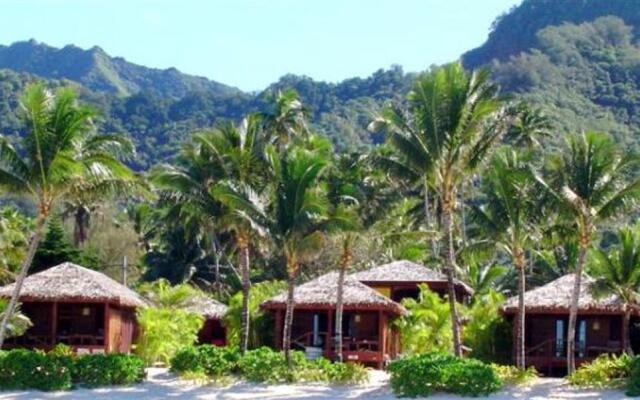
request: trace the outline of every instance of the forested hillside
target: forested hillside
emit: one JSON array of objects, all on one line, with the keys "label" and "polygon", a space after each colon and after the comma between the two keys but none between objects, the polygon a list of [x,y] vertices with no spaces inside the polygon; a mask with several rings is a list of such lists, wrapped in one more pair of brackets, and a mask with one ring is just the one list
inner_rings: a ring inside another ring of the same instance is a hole
[{"label": "forested hillside", "polygon": [[294,88],[300,95],[307,107],[314,129],[329,136],[337,149],[360,148],[372,142],[366,127],[374,113],[381,107],[385,100],[403,97],[411,81],[411,75],[405,74],[399,66],[378,71],[368,78],[352,78],[336,84],[315,81],[309,77],[286,75],[259,94],[249,94],[205,79],[182,74],[175,70],[156,70],[131,64],[120,58],[111,58],[99,48],[83,50],[71,45],[59,50],[30,40],[0,49],[0,72],[0,131],[11,137],[21,136],[20,125],[16,114],[19,95],[26,82],[44,78],[53,86],[70,83],[79,90],[83,99],[91,103],[100,111],[102,130],[127,133],[134,139],[138,153],[133,165],[139,169],[144,169],[175,154],[178,145],[194,130],[211,126],[222,120],[236,121],[248,112],[265,109],[269,96],[284,88]]}]

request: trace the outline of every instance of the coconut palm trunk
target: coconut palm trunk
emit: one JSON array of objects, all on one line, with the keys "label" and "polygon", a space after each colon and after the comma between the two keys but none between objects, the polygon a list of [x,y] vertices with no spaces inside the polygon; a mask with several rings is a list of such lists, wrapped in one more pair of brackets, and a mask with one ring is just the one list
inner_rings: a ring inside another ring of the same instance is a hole
[{"label": "coconut palm trunk", "polygon": [[443,256],[445,263],[445,271],[447,278],[448,295],[450,308],[450,313],[452,324],[453,342],[454,354],[460,358],[462,355],[462,345],[461,340],[459,319],[457,314],[455,288],[454,280],[455,266],[455,252],[453,240],[452,223],[452,204],[449,197],[444,198],[442,204],[443,245],[444,252]]},{"label": "coconut palm trunk", "polygon": [[526,366],[525,337],[525,301],[524,297],[526,288],[526,278],[525,274],[526,270],[526,263],[523,250],[517,246],[514,250],[514,263],[518,271],[518,311],[516,325],[516,366],[520,369],[524,370]]},{"label": "coconut palm trunk", "polygon": [[342,342],[343,342],[342,322],[343,318],[343,303],[344,281],[347,268],[349,267],[352,261],[352,252],[349,239],[347,238],[344,244],[343,252],[340,263],[337,286],[336,311],[335,318],[335,340],[334,344],[337,362],[343,362]]},{"label": "coconut palm trunk", "polygon": [[294,296],[295,284],[297,273],[297,266],[292,266],[293,270],[288,268],[289,272],[286,306],[283,333],[283,348],[285,355],[285,357],[289,371],[291,371],[293,367],[292,361],[290,353],[291,349],[291,332],[294,310]]},{"label": "coconut palm trunk", "polygon": [[251,288],[249,258],[249,238],[246,232],[239,232],[237,238],[238,248],[239,264],[242,282],[242,306],[241,317],[240,340],[240,349],[241,353],[245,353],[248,348],[250,323],[249,312],[250,288]]},{"label": "coconut palm trunk", "polygon": [[579,247],[579,252],[574,273],[574,284],[572,292],[569,317],[567,339],[567,370],[568,374],[575,372],[575,354],[576,350],[575,345],[576,327],[578,307],[581,285],[582,275],[590,242],[590,228],[591,224],[588,220],[583,222],[580,234]]},{"label": "coconut palm trunk", "polygon": [[[425,214],[425,219],[427,230],[431,231],[433,228],[433,218],[430,201],[429,194],[429,186],[427,181],[425,179],[424,186],[424,195],[423,202]],[[437,236],[430,236],[429,242],[430,240],[431,249],[434,256],[438,254],[438,249]]]},{"label": "coconut palm trunk", "polygon": [[24,281],[26,277],[43,234],[44,227],[46,223],[49,214],[48,207],[43,207],[47,210],[42,210],[37,219],[35,230],[30,239],[27,253],[20,267],[19,273],[16,279],[15,286],[9,302],[7,306],[0,322],[0,348],[2,348],[6,333],[8,323],[15,310]]}]

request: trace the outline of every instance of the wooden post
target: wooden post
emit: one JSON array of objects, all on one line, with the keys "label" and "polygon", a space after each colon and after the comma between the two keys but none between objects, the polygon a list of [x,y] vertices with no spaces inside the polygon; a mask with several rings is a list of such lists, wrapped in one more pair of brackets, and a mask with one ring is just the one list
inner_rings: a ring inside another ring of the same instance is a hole
[{"label": "wooden post", "polygon": [[283,321],[282,310],[278,309],[275,312],[275,326],[274,333],[275,331],[274,344],[276,349],[281,350],[282,350],[282,335]]},{"label": "wooden post", "polygon": [[378,351],[380,354],[380,361],[378,361],[377,366],[378,369],[382,369],[383,365],[384,351],[382,345],[382,341],[384,333],[384,329],[385,329],[383,322],[383,311],[379,309],[378,314]]},{"label": "wooden post", "polygon": [[56,345],[58,314],[58,303],[54,301],[52,304],[51,330],[51,345],[54,346]]},{"label": "wooden post", "polygon": [[[620,342],[621,344],[621,354],[625,352],[626,346],[626,339],[624,334],[625,330],[625,328],[624,323],[625,325],[625,318],[623,314],[621,317],[621,328],[620,332],[621,338]],[[630,329],[630,325],[629,327],[626,327],[628,329]]]},{"label": "wooden post", "polygon": [[334,352],[332,348],[333,336],[334,336],[333,331],[333,310],[329,309],[327,313],[328,322],[327,335],[325,339],[325,350],[327,358],[333,359],[333,354]]},{"label": "wooden post", "polygon": [[380,344],[380,351],[381,349],[383,359],[385,358],[384,357],[387,352],[387,345],[388,321],[387,316],[385,313],[381,312],[380,314],[382,330],[382,335],[379,340]]},{"label": "wooden post", "polygon": [[104,303],[104,321],[103,338],[105,353],[107,353],[111,350],[109,348],[110,324],[110,320],[109,303],[105,302],[107,303]]}]

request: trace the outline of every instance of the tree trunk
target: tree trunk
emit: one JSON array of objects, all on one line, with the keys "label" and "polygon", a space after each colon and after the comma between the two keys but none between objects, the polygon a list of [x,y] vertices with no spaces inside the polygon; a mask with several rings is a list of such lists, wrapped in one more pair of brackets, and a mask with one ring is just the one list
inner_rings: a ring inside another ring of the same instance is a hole
[{"label": "tree trunk", "polygon": [[242,303],[241,318],[240,341],[240,352],[243,354],[248,350],[250,321],[249,314],[249,304],[251,283],[250,280],[249,249],[248,236],[244,233],[239,233],[237,241],[238,245],[239,264],[241,272],[242,286]]},{"label": "tree trunk", "polygon": [[211,234],[211,243],[214,260],[214,275],[216,292],[219,299],[222,295],[221,286],[220,272],[220,268],[219,257],[216,241],[216,236],[214,231],[212,229]]},{"label": "tree trunk", "polygon": [[[433,223],[433,219],[431,211],[431,206],[429,196],[429,189],[427,180],[425,178],[424,187],[424,206],[426,226],[428,231],[433,231],[434,224]],[[432,234],[429,240],[434,257],[437,256],[439,250],[438,248],[437,237]]]},{"label": "tree trunk", "polygon": [[526,367],[525,342],[525,305],[524,296],[526,288],[525,282],[526,278],[525,274],[526,270],[526,263],[522,249],[516,247],[514,250],[514,263],[518,271],[518,311],[516,323],[516,366],[520,369],[524,370]]},{"label": "tree trunk", "polygon": [[580,233],[580,244],[579,253],[574,273],[575,278],[572,293],[569,317],[567,339],[567,371],[569,375],[575,371],[575,340],[577,316],[579,298],[581,286],[582,274],[590,241],[590,224],[585,221]]},{"label": "tree trunk", "polygon": [[343,302],[344,280],[346,271],[351,263],[352,258],[351,249],[348,243],[345,243],[339,269],[339,272],[337,286],[336,311],[335,318],[335,338],[334,345],[336,356],[338,362],[343,362],[342,342],[343,340],[342,324],[343,316]]},{"label": "tree trunk", "polygon": [[631,310],[629,304],[625,304],[624,320],[623,327],[623,338],[625,346],[624,350],[628,355],[633,357],[634,355],[633,348],[632,350],[630,339],[630,328]]},{"label": "tree trunk", "polygon": [[457,312],[454,279],[456,261],[455,260],[455,254],[452,231],[452,216],[451,201],[445,198],[442,204],[443,245],[444,252],[443,256],[445,263],[445,270],[447,278],[448,294],[450,309],[450,313],[452,324],[454,354],[458,357],[462,357],[462,348],[459,319]]},{"label": "tree trunk", "polygon": [[48,213],[41,212],[38,216],[34,233],[30,239],[27,253],[20,267],[19,273],[16,279],[15,286],[8,304],[0,322],[0,348],[2,348],[6,333],[8,322],[16,307],[23,284],[28,272],[39,244],[48,215]]},{"label": "tree trunk", "polygon": [[74,217],[74,245],[77,247],[82,246],[87,239],[87,233],[85,227],[85,222],[86,212],[84,207],[77,207]]},{"label": "tree trunk", "polygon": [[283,334],[283,349],[285,353],[285,357],[289,371],[291,371],[293,367],[290,355],[291,345],[291,331],[293,319],[294,307],[294,293],[298,267],[296,266],[292,266],[287,268],[289,272],[287,299]]}]

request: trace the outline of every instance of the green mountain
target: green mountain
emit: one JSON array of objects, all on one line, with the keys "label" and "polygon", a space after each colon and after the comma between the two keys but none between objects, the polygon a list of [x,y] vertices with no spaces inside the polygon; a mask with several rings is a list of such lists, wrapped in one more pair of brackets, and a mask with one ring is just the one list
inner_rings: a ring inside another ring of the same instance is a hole
[{"label": "green mountain", "polygon": [[122,58],[110,56],[97,46],[87,50],[71,45],[59,49],[31,40],[12,44],[8,46],[0,46],[0,67],[17,71],[30,73],[49,79],[68,79],[79,83],[92,90],[102,91],[121,96],[126,96],[145,90],[153,90],[164,96],[181,97],[192,91],[210,91],[222,95],[237,94],[240,90],[202,77],[183,74],[174,68],[162,70],[144,67],[128,62]]},{"label": "green mountain", "polygon": [[[291,87],[298,91],[310,112],[313,128],[329,136],[338,150],[367,147],[381,139],[368,133],[366,127],[374,114],[387,102],[402,99],[408,90],[414,75],[406,73],[398,66],[380,70],[366,78],[354,78],[335,83],[320,82],[304,76],[286,75],[260,93],[249,93],[203,78],[183,74],[174,69],[162,70],[143,67],[109,56],[97,46],[86,51],[70,45],[60,49],[31,41],[0,47],[0,132],[14,138],[22,134],[17,114],[18,97],[26,82],[44,78],[51,86],[70,85],[77,87],[83,99],[93,104],[101,112],[101,130],[129,133],[136,145],[138,156],[132,162],[134,167],[144,169],[172,157],[181,142],[195,130],[211,126],[222,120],[238,120],[247,112],[266,109],[266,96],[282,88]],[[489,66],[503,91],[538,104],[554,117],[559,132],[592,129],[611,132],[620,140],[635,146],[639,142],[640,112],[640,1],[634,0],[524,0],[522,4],[497,18],[486,44],[461,56],[466,67]]]}]

